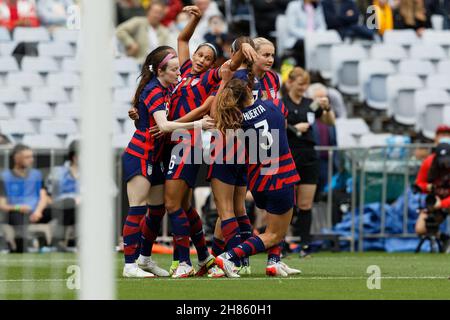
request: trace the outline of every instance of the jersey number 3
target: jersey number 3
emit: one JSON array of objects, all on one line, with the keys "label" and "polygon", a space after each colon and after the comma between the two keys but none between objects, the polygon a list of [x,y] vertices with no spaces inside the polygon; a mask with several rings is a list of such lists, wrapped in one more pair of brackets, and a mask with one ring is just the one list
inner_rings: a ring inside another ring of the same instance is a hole
[{"label": "jersey number 3", "polygon": [[261,135],[264,137],[267,137],[267,143],[260,143],[260,147],[264,149],[265,150],[269,150],[273,143],[273,138],[272,134],[268,131],[269,128],[267,120],[263,120],[255,124],[255,128],[257,129],[262,127],[262,131]]}]

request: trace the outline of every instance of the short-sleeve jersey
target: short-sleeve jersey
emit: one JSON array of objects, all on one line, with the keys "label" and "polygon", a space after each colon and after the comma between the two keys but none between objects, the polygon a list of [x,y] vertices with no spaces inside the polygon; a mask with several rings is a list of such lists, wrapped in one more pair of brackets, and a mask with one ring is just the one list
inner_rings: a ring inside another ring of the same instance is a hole
[{"label": "short-sleeve jersey", "polygon": [[141,93],[139,99],[138,110],[139,118],[136,130],[126,150],[126,152],[139,158],[155,162],[159,161],[162,154],[163,144],[163,138],[155,138],[150,134],[149,129],[155,126],[156,122],[153,115],[158,111],[165,111],[167,112],[170,101],[170,91],[162,85],[155,76],[144,88]]},{"label": "short-sleeve jersey", "polygon": [[[250,147],[249,143],[253,144],[256,142],[246,141],[247,156],[249,189],[258,192],[270,190],[278,190],[291,185],[295,184],[300,181],[289,147],[286,133],[285,122],[285,118],[281,111],[282,110],[281,101],[277,100],[274,101],[257,99],[252,106],[247,107],[242,110],[243,119],[242,128],[247,134],[249,130],[256,130],[258,155],[248,154],[255,151],[255,148]],[[267,153],[268,158],[264,159],[259,156]],[[278,134],[274,134],[276,129]],[[277,137],[280,139],[273,139]]]}]

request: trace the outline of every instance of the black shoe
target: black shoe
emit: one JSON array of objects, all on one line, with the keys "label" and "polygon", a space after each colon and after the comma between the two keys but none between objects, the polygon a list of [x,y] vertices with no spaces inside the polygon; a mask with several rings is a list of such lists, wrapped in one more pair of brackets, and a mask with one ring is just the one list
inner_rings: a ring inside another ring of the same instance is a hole
[{"label": "black shoe", "polygon": [[299,253],[299,258],[304,259],[313,257],[311,255],[311,251],[309,246],[307,245],[303,245]]}]

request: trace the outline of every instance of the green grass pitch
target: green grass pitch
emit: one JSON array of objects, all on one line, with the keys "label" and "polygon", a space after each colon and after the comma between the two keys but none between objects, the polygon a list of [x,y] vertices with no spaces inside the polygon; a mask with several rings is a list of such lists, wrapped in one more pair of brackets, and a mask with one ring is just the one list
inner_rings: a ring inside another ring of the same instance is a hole
[{"label": "green grass pitch", "polygon": [[[239,279],[213,279],[205,278],[171,279],[164,278],[150,279],[125,279],[121,278],[122,256],[117,254],[116,262],[117,276],[116,281],[117,299],[213,299],[217,300],[234,299],[380,299],[450,299],[450,255],[432,254],[342,253],[319,253],[308,259],[301,260],[294,254],[284,259],[286,263],[303,271],[301,275],[288,278],[271,278],[264,276],[266,255],[261,254],[251,258],[251,263],[253,274]],[[20,254],[0,255],[0,299],[74,299],[77,295],[76,291],[67,289],[68,267],[77,264],[76,255],[56,253],[54,254]],[[368,276],[367,268],[372,265],[378,266],[381,271],[381,289],[367,289]],[[171,261],[171,255],[154,255],[155,260],[162,266],[168,268]],[[197,257],[192,257],[195,262]]]}]

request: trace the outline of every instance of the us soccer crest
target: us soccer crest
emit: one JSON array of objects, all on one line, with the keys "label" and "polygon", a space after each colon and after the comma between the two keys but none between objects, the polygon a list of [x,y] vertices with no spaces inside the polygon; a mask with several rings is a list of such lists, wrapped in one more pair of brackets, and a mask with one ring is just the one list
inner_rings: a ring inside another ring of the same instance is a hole
[{"label": "us soccer crest", "polygon": [[150,176],[152,175],[152,171],[153,167],[152,169],[152,164],[148,164],[147,169],[147,175]]}]

